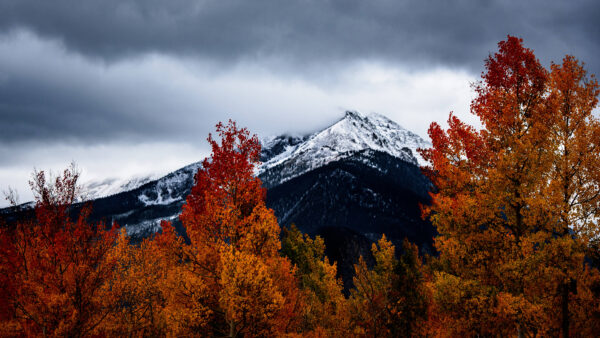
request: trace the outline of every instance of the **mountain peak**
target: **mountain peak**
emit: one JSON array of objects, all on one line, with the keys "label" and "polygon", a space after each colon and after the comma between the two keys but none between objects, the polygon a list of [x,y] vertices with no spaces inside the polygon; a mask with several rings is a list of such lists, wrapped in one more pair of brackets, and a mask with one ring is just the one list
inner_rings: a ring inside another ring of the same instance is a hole
[{"label": "mountain peak", "polygon": [[346,111],[345,114],[344,118],[351,118],[360,119],[364,119],[366,116],[357,111]]},{"label": "mountain peak", "polygon": [[385,116],[384,115],[372,112],[368,114],[364,114],[360,112],[356,111],[346,111],[343,118],[338,121],[339,122],[344,120],[357,121],[375,121],[379,120],[382,121],[384,120],[391,123],[397,124]]},{"label": "mountain peak", "polygon": [[[289,167],[288,179],[331,162],[350,156],[357,152],[369,149],[383,152],[415,165],[422,164],[422,160],[416,150],[420,148],[428,148],[430,144],[417,135],[407,130],[383,115],[374,113],[366,115],[356,111],[346,111],[343,118],[323,130],[302,138],[290,138],[280,137],[279,140],[286,140],[285,145],[280,147],[277,152],[271,152],[271,156],[264,156],[260,172],[282,165]],[[265,148],[264,154],[269,152],[269,148]],[[275,140],[279,138],[271,138]]]}]

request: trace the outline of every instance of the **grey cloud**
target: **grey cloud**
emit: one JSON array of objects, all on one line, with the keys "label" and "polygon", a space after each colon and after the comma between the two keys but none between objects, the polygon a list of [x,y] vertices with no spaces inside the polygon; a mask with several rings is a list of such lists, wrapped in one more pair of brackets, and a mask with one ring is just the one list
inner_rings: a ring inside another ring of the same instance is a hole
[{"label": "grey cloud", "polygon": [[[485,57],[506,34],[520,35],[544,62],[557,61],[567,52],[586,62],[592,72],[599,73],[600,31],[596,19],[600,3],[593,1],[501,1],[291,0],[222,1],[162,0],[43,1],[27,0],[2,0],[0,4],[0,142],[71,140],[91,144],[114,139],[140,141],[156,138],[189,142],[202,141],[217,121],[231,117],[259,132],[272,133],[287,129],[310,130],[334,118],[337,107],[358,108],[351,98],[361,93],[348,91],[348,82],[356,78],[344,76],[354,62],[367,61],[405,69],[464,68],[474,75],[481,71]],[[376,103],[395,94],[377,98],[365,104],[365,109],[381,109]],[[240,73],[239,68],[245,69],[259,65],[258,77],[250,71]],[[203,64],[200,71],[194,72],[195,63]],[[333,77],[324,83],[319,77]],[[443,107],[444,111],[462,107]]]},{"label": "grey cloud", "polygon": [[566,53],[571,53],[588,63],[592,71],[597,73],[600,69],[596,56],[600,51],[599,26],[597,22],[600,5],[597,1],[506,1],[502,0],[468,1],[421,0],[407,1],[383,0],[366,1],[354,0],[266,0],[248,1],[142,0],[66,1],[4,0],[0,5],[0,25],[4,31],[18,27],[30,29],[43,36],[61,40],[70,48],[88,56],[108,61],[148,52],[155,52],[203,57],[225,62],[279,58],[294,65],[332,63],[358,59],[374,59],[424,66],[435,64],[467,68],[478,72],[482,67],[483,59],[496,43],[508,34],[522,36],[544,61],[558,60]]},{"label": "grey cloud", "polygon": [[[302,96],[307,90],[314,98],[316,94],[305,83],[295,86],[291,84],[281,85],[281,80],[261,71],[254,72],[245,68],[226,72],[214,72],[212,63],[204,63],[163,56],[148,56],[106,65],[80,57],[52,42],[45,41],[30,33],[20,32],[0,40],[0,143],[11,143],[35,140],[45,142],[63,142],[86,145],[115,141],[144,142],[158,139],[173,142],[201,143],[219,120],[233,118],[246,125],[251,125],[256,132],[279,132],[282,122],[298,119],[298,112],[324,105],[302,101]],[[301,125],[310,127],[314,121],[320,121],[318,117]],[[269,101],[275,91],[279,96],[276,102]],[[293,116],[289,119],[279,111],[289,112]]]},{"label": "grey cloud", "polygon": [[154,119],[136,117],[135,111],[127,111],[131,102],[125,102],[119,107],[115,105],[115,99],[103,97],[102,93],[92,93],[93,83],[87,87],[74,87],[78,85],[67,79],[58,79],[52,82],[45,83],[42,75],[40,78],[28,79],[12,77],[0,86],[0,141],[5,142],[33,140],[50,141],[59,139],[66,142],[73,141],[83,141],[89,143],[116,138],[133,140],[147,138],[148,133],[155,133],[167,127]]},{"label": "grey cloud", "polygon": [[346,67],[338,81],[322,84],[303,78],[294,78],[247,64],[220,72],[214,72],[214,64],[159,55],[143,57],[107,65],[91,61],[32,34],[22,32],[0,41],[0,111],[0,144],[31,141],[52,142],[69,142],[86,146],[108,142],[145,142],[156,140],[201,144],[217,122],[232,118],[256,133],[268,135],[284,132],[302,133],[317,130],[334,121],[347,109],[385,113],[411,129],[424,135],[429,121],[445,119],[449,110],[468,109],[469,83],[475,78],[465,72],[457,72],[441,68],[415,73],[378,63],[361,63]]}]

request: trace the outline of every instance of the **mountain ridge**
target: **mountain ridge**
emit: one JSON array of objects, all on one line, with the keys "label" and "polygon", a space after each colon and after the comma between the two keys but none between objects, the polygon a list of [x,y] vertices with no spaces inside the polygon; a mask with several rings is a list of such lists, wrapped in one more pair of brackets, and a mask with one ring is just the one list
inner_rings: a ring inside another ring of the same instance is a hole
[{"label": "mountain ridge", "polygon": [[[303,137],[295,137],[291,136],[287,138],[288,144],[283,147],[278,144],[283,149],[270,158],[265,158],[258,170],[259,174],[266,177],[273,176],[265,173],[275,168],[287,180],[336,160],[342,159],[362,150],[369,149],[384,152],[415,165],[424,164],[423,160],[418,153],[416,149],[430,147],[430,143],[386,117],[380,114],[373,113],[365,115],[355,111],[347,111],[344,117],[325,129]],[[265,182],[265,186],[270,187],[284,182],[280,176],[279,180],[270,178]],[[268,145],[273,143],[262,143]]]},{"label": "mountain ridge", "polygon": [[[378,150],[416,164],[425,164],[416,150],[421,147],[429,147],[430,143],[419,136],[402,127],[397,123],[381,114],[373,113],[365,114],[355,111],[346,111],[344,116],[329,126],[312,134],[300,135],[293,135],[285,134],[274,136],[269,136],[261,139],[261,163],[256,170],[257,176],[266,178],[263,183],[268,188],[284,182],[280,179],[268,178],[273,176],[272,172],[276,171],[287,180],[331,162],[351,156],[355,153],[367,149]],[[129,179],[122,179],[110,178],[99,181],[93,181],[85,182],[82,187],[84,200],[92,200],[115,195],[121,192],[133,190],[155,180],[160,180],[191,165],[197,165],[199,161],[164,175],[152,174],[135,176]],[[154,201],[147,199],[147,203],[165,203],[158,200]],[[273,169],[281,165],[279,169]]]},{"label": "mountain ridge", "polygon": [[[309,135],[282,135],[263,139],[261,157],[264,162],[255,172],[267,190],[266,203],[275,213],[281,226],[286,227],[295,224],[303,232],[324,237],[328,257],[338,262],[339,272],[346,287],[352,284],[353,266],[361,255],[367,257],[370,253],[370,244],[385,234],[398,249],[405,238],[418,245],[423,252],[432,253],[434,229],[428,221],[421,219],[420,204],[429,204],[430,181],[423,176],[419,167],[421,161],[415,149],[429,146],[428,142],[380,114],[365,115],[355,112],[347,112],[344,117],[325,129]],[[194,182],[194,176],[201,167],[201,162],[195,162],[156,179],[141,184],[133,189],[94,199],[90,221],[108,224],[116,223],[125,227],[134,242],[160,231],[160,220],[170,220],[178,232],[186,238],[185,230],[178,217]],[[25,208],[0,209],[0,214],[14,220],[31,211],[30,204]],[[77,214],[84,203],[73,206],[72,214]]]},{"label": "mountain ridge", "polygon": [[[380,173],[384,176],[390,171],[406,166],[415,168],[402,171],[401,175],[411,172],[410,177],[419,182],[421,193],[414,194],[421,200],[427,199],[426,192],[428,188],[422,183],[417,164],[422,161],[416,152],[416,148],[429,146],[428,142],[381,114],[370,114],[366,115],[348,110],[341,119],[324,129],[308,135],[280,135],[260,140],[263,147],[261,154],[262,163],[258,166],[256,174],[262,180],[265,187],[271,189],[331,164],[361,166],[364,172]],[[130,189],[123,191],[92,186],[98,191],[111,191],[110,195],[94,198],[95,214],[109,216],[111,221],[116,221],[127,228],[129,233],[143,235],[157,231],[161,219],[176,219],[179,212],[194,181],[194,175],[201,166],[201,162],[195,162],[154,180],[147,178],[135,178],[130,182],[120,185]],[[291,210],[285,211],[280,208],[278,218],[287,225]],[[121,201],[127,207],[119,207],[116,202],[108,203],[104,201]],[[30,208],[32,204],[23,204],[23,209]],[[333,177],[334,181],[343,177]]]}]

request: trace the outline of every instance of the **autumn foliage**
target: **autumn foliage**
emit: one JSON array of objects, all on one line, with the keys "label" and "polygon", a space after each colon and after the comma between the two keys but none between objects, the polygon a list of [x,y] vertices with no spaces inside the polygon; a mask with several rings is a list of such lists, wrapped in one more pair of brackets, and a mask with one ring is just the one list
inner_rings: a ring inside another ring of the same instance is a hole
[{"label": "autumn foliage", "polygon": [[594,77],[588,78],[581,64],[571,56],[564,57],[562,64],[553,64],[549,72],[540,64],[531,50],[523,47],[522,40],[510,36],[499,44],[499,51],[488,58],[481,82],[475,85],[476,97],[471,104],[471,112],[481,120],[482,130],[467,125],[451,114],[445,131],[436,122],[428,129],[434,147],[421,152],[430,165],[425,171],[438,190],[432,195],[433,205],[424,207],[424,214],[430,218],[441,234],[435,239],[440,255],[431,283],[434,315],[430,324],[445,335],[474,334],[482,335],[521,336],[590,335],[597,324],[586,320],[582,313],[598,307],[589,288],[598,272],[584,260],[591,241],[597,237],[600,196],[599,174],[600,156],[599,142],[600,124],[591,112],[597,103],[598,85]]},{"label": "autumn foliage", "polygon": [[296,332],[299,324],[298,313],[302,312],[303,300],[295,275],[295,269],[287,259],[278,255],[281,244],[279,238],[280,229],[272,210],[268,209],[264,203],[265,192],[259,179],[253,175],[254,167],[258,163],[260,145],[256,137],[251,137],[246,129],[238,129],[233,121],[227,125],[217,124],[217,130],[221,140],[220,144],[210,136],[208,140],[212,147],[212,156],[203,162],[203,168],[196,174],[196,183],[187,199],[180,217],[191,243],[186,243],[176,235],[169,224],[163,224],[163,233],[156,237],[157,249],[164,257],[165,283],[163,288],[164,314],[169,332],[177,335],[270,336]]},{"label": "autumn foliage", "polygon": [[133,244],[125,229],[90,221],[91,205],[78,203],[78,172],[73,166],[54,179],[35,171],[31,184],[37,202],[29,216],[0,228],[0,336],[174,336],[275,337],[290,336],[333,337],[494,336],[595,336],[600,330],[600,241],[598,225],[600,210],[600,120],[592,114],[598,103],[599,85],[572,55],[546,69],[519,38],[509,36],[486,61],[482,80],[474,85],[476,97],[469,108],[482,124],[480,129],[468,125],[450,113],[447,129],[434,122],[429,130],[433,148],[419,150],[429,165],[422,169],[434,185],[431,205],[423,205],[423,216],[431,220],[439,234],[434,240],[439,256],[423,257],[416,246],[406,241],[398,248],[384,235],[372,246],[370,256],[357,259],[352,286],[341,284],[336,263],[327,259],[323,238],[305,235],[294,226],[281,230],[273,211],[265,205],[266,192],[255,172],[261,150],[258,138],[232,121],[216,125],[217,137],[208,136],[212,152],[195,176],[195,182],[179,217],[186,234],[179,234],[169,222],[161,221],[161,232]]},{"label": "autumn foliage", "polygon": [[15,228],[3,227],[0,231],[0,296],[1,304],[0,331],[3,336],[17,335],[36,336],[88,336],[96,333],[104,319],[114,308],[105,283],[111,279],[118,260],[110,255],[117,233],[115,229],[106,230],[104,224],[90,224],[86,220],[90,210],[86,205],[76,220],[71,219],[69,211],[77,196],[77,184],[78,174],[73,166],[53,181],[48,182],[44,172],[35,172],[31,184],[36,200],[34,218],[17,224]]},{"label": "autumn foliage", "polygon": [[335,263],[331,263],[325,255],[325,245],[323,239],[318,236],[314,239],[307,235],[300,232],[293,224],[289,229],[285,228],[282,243],[282,252],[296,267],[296,273],[305,304],[300,314],[300,331],[311,335],[336,337],[348,336],[350,333],[349,303],[342,293],[343,285],[337,274],[337,267]]}]

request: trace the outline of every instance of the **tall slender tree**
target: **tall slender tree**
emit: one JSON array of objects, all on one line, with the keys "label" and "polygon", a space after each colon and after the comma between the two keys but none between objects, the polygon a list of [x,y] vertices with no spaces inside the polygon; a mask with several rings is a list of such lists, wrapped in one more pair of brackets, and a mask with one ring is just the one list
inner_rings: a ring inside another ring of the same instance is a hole
[{"label": "tall slender tree", "polygon": [[600,174],[598,170],[600,163],[600,122],[592,113],[598,102],[599,87],[594,77],[588,78],[585,69],[573,56],[566,56],[560,64],[552,64],[549,82],[548,106],[555,117],[552,133],[554,144],[554,156],[549,185],[546,194],[551,200],[550,205],[555,207],[552,212],[556,221],[551,244],[556,247],[555,253],[559,257],[553,257],[554,274],[559,278],[557,304],[561,311],[561,328],[564,338],[569,335],[571,325],[569,305],[573,293],[577,288],[577,284],[582,282],[583,267],[580,263],[592,239],[598,238],[598,219],[600,208]]},{"label": "tall slender tree", "polygon": [[331,264],[325,254],[325,245],[323,239],[319,236],[313,239],[309,236],[300,232],[293,224],[291,228],[283,228],[282,252],[295,265],[301,288],[303,292],[306,305],[302,315],[302,324],[301,329],[303,333],[333,337],[345,337],[351,334],[348,301],[342,293],[343,288],[342,281],[337,276],[337,268],[335,263]]}]

